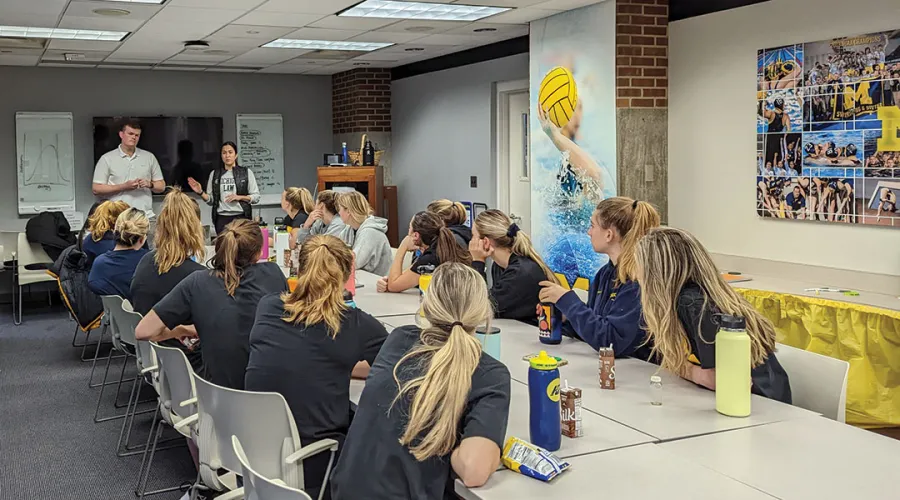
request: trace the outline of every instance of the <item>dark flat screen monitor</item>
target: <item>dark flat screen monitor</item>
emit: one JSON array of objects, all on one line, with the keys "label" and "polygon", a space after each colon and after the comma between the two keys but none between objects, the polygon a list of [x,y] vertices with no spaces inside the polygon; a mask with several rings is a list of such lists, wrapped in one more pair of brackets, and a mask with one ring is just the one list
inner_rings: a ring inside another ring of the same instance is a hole
[{"label": "dark flat screen monitor", "polygon": [[[219,117],[135,117],[141,123],[141,136],[137,146],[154,154],[160,165],[167,186],[180,186],[184,192],[192,192],[187,179],[192,176],[205,187],[210,174],[221,162],[220,151],[223,140],[223,120]],[[117,148],[120,143],[119,132],[121,125],[131,118],[115,117],[94,117],[93,122],[94,144],[94,158],[95,164],[103,154]]]}]

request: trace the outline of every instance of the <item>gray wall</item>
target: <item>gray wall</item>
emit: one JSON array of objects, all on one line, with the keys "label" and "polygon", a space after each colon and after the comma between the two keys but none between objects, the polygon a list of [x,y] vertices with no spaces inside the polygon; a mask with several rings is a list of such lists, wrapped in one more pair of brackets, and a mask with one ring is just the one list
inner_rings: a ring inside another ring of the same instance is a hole
[{"label": "gray wall", "polygon": [[[406,223],[414,213],[425,208],[430,201],[439,198],[483,202],[492,207],[497,205],[497,173],[493,133],[495,124],[494,109],[494,86],[495,82],[527,79],[529,74],[528,53],[398,80],[392,83],[392,182],[397,186],[402,235],[405,231]],[[470,188],[469,177],[478,175],[478,188]]]},{"label": "gray wall", "polygon": [[[331,107],[331,78],[324,76],[241,74],[168,71],[0,67],[3,94],[0,102],[0,230],[15,231],[24,229],[26,218],[17,216],[15,160],[16,151],[14,114],[18,111],[50,111],[73,112],[75,123],[76,202],[78,210],[87,212],[94,200],[91,190],[93,167],[92,117],[129,115],[136,116],[215,116],[224,118],[224,140],[235,140],[235,114],[240,113],[281,113],[284,119],[285,181],[288,186],[308,186],[312,191],[316,182],[316,166],[322,162],[322,154],[332,149]],[[282,210],[276,207],[263,209],[263,216],[269,221]],[[204,221],[209,221],[209,208],[203,209]]]}]

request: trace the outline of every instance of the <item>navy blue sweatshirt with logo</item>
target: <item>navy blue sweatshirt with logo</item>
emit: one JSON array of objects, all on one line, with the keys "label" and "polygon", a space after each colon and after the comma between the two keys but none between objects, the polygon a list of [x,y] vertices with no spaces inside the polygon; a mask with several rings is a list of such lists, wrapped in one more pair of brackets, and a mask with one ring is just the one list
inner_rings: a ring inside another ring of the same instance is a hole
[{"label": "navy blue sweatshirt with logo", "polygon": [[589,344],[596,350],[602,347],[613,346],[616,357],[630,356],[646,359],[649,352],[649,346],[643,346],[646,335],[641,322],[642,313],[639,284],[635,281],[617,282],[617,269],[612,263],[608,263],[599,270],[590,288],[587,305],[572,291],[565,294],[558,300],[556,306],[566,318],[564,333]]}]

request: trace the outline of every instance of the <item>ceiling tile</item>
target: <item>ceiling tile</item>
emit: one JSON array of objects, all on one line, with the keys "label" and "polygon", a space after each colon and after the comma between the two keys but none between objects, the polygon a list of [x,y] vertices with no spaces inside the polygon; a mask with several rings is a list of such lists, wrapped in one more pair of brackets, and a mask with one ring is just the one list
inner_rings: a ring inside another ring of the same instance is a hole
[{"label": "ceiling tile", "polygon": [[206,69],[205,71],[210,72],[216,72],[239,73],[253,73],[257,72],[257,68],[244,68],[232,67],[214,66]]},{"label": "ceiling tile", "polygon": [[474,22],[467,26],[453,29],[442,33],[448,35],[466,35],[479,36],[487,38],[502,35],[522,36],[528,34],[529,28],[527,25],[498,24],[482,22]]},{"label": "ceiling tile", "polygon": [[540,3],[535,4],[532,6],[540,9],[563,10],[570,10],[586,6],[603,2],[605,0],[550,0]]},{"label": "ceiling tile", "polygon": [[116,52],[106,58],[105,63],[116,63],[125,64],[144,65],[159,63],[162,59],[155,57],[131,57],[120,55]]},{"label": "ceiling tile", "polygon": [[118,63],[111,63],[108,61],[100,64],[96,68],[103,69],[115,69],[138,70],[148,70],[153,68],[149,65],[134,64]]},{"label": "ceiling tile", "polygon": [[259,5],[261,0],[168,0],[167,5],[176,6],[227,9],[236,9],[250,10]]},{"label": "ceiling tile", "polygon": [[302,28],[285,36],[285,38],[293,39],[308,40],[337,41],[347,40],[355,36],[362,34],[362,31],[328,29],[316,28]]},{"label": "ceiling tile", "polygon": [[310,14],[279,12],[257,11],[259,10],[248,13],[235,22],[242,24],[265,26],[273,26],[301,28],[322,18],[323,14]]},{"label": "ceiling tile", "polygon": [[472,35],[459,35],[437,34],[435,35],[430,35],[415,41],[416,44],[421,45],[442,45],[465,46],[471,46],[478,45],[483,43],[483,37]]},{"label": "ceiling tile", "polygon": [[312,54],[308,54],[284,62],[284,64],[298,65],[308,67],[317,67],[331,65],[341,62],[340,60],[311,57],[314,55]]},{"label": "ceiling tile", "polygon": [[42,61],[65,61],[65,54],[72,53],[82,54],[84,58],[72,62],[88,63],[89,62],[99,62],[104,60],[109,54],[109,52],[81,51],[49,50],[42,56]]},{"label": "ceiling tile", "polygon": [[383,27],[398,22],[396,19],[372,18],[346,17],[340,17],[332,15],[323,18],[311,24],[309,27],[335,29],[362,30],[371,30]]},{"label": "ceiling tile", "polygon": [[258,73],[269,73],[292,74],[300,74],[304,73],[310,69],[306,67],[294,65],[282,64],[278,64],[261,69]]},{"label": "ceiling tile", "polygon": [[563,11],[561,10],[555,10],[526,7],[527,8],[516,9],[490,17],[489,22],[497,24],[522,24],[552,16]]},{"label": "ceiling tile", "polygon": [[244,54],[229,60],[226,65],[240,65],[247,64],[268,65],[280,63],[309,52],[309,50],[297,49],[256,48]]},{"label": "ceiling tile", "polygon": [[4,13],[0,7],[0,19],[2,19],[2,24],[15,26],[38,27],[56,27],[59,17],[59,13],[53,14],[31,14],[19,12],[12,12]]},{"label": "ceiling tile", "polygon": [[17,48],[4,47],[0,47],[0,55],[10,55],[33,56],[40,56],[44,53],[44,49]]},{"label": "ceiling tile", "polygon": [[472,23],[457,21],[437,21],[415,20],[404,20],[375,30],[381,32],[414,33],[428,35],[442,33],[455,28],[463,27]]},{"label": "ceiling tile", "polygon": [[458,0],[453,3],[469,5],[482,6],[504,7],[521,8],[548,1],[546,0]]},{"label": "ceiling tile", "polygon": [[187,7],[181,7],[166,5],[157,15],[152,18],[148,24],[163,24],[172,23],[180,25],[195,23],[214,24],[225,25],[244,15],[245,11],[236,9],[219,9],[221,8],[210,9]]},{"label": "ceiling tile", "polygon": [[207,38],[211,41],[216,40],[230,41],[228,40],[252,41],[259,45],[279,38],[296,30],[289,27],[280,27],[258,26],[238,24],[230,24],[222,28]]},{"label": "ceiling tile", "polygon": [[59,23],[58,27],[63,28],[75,29],[96,30],[122,31],[133,32],[140,28],[145,22],[145,20],[139,19],[118,18],[104,17],[79,17],[66,15]]},{"label": "ceiling tile", "polygon": [[258,11],[281,12],[288,12],[310,14],[334,14],[341,11],[350,6],[359,3],[360,0],[270,0],[256,9]]},{"label": "ceiling tile", "polygon": [[354,37],[348,40],[353,41],[379,43],[407,43],[428,36],[427,34],[415,33],[394,33],[374,31],[370,31]]},{"label": "ceiling tile", "polygon": [[65,40],[55,39],[49,41],[48,49],[73,50],[88,50],[109,51],[113,51],[121,45],[121,42],[94,41],[80,40]]},{"label": "ceiling tile", "polygon": [[[65,12],[65,16],[103,19],[112,20],[146,20],[150,18],[163,8],[162,5],[131,3],[114,3],[103,1],[91,1],[75,0],[70,2]],[[125,16],[101,16],[93,12],[98,9],[123,9],[131,12]]]},{"label": "ceiling tile", "polygon": [[37,65],[40,67],[47,67],[70,68],[80,68],[85,69],[94,68],[98,67],[96,63],[79,63],[57,62],[50,62],[42,61]]},{"label": "ceiling tile", "polygon": [[166,62],[191,62],[199,64],[203,63],[216,64],[234,58],[236,54],[227,54],[223,55],[213,54],[205,54],[201,52],[191,51],[184,51],[166,60]]},{"label": "ceiling tile", "polygon": [[168,65],[187,66],[215,66],[220,61],[189,61],[175,60],[174,57],[167,60],[162,64]]},{"label": "ceiling tile", "polygon": [[36,15],[54,15],[58,17],[66,7],[68,0],[3,0],[0,3],[0,18],[5,22],[9,22],[7,18],[17,13]]},{"label": "ceiling tile", "polygon": [[40,56],[36,55],[22,55],[4,54],[0,54],[0,65],[25,66],[34,66],[39,62]]}]

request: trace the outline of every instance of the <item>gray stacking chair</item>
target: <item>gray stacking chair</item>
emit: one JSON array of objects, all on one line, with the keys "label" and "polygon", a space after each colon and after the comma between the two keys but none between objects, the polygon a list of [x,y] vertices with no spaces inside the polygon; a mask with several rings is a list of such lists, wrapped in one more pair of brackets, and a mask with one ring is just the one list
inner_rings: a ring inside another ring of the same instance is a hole
[{"label": "gray stacking chair", "polygon": [[249,464],[239,440],[237,436],[232,436],[232,441],[235,454],[240,461],[242,468],[242,472],[244,495],[244,500],[312,500],[310,496],[304,491],[289,487],[278,481],[274,481],[264,477],[251,468]]}]

